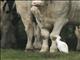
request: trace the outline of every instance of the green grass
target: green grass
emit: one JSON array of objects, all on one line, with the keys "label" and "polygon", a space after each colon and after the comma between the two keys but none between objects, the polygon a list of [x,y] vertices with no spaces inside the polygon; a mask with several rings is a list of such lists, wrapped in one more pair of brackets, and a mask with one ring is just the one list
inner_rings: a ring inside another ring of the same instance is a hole
[{"label": "green grass", "polygon": [[32,52],[27,52],[25,53],[24,51],[20,50],[6,49],[7,50],[1,49],[1,55],[0,53],[1,57],[1,60],[80,60],[80,52],[70,52],[69,54],[59,53],[61,52],[50,54],[52,53],[46,53]]}]

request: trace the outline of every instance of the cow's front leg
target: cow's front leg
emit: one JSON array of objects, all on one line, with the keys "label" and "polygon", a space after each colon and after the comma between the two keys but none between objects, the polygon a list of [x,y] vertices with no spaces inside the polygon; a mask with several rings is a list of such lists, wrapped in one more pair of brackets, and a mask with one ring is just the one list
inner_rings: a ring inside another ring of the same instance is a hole
[{"label": "cow's front leg", "polygon": [[26,31],[28,40],[27,39],[26,49],[28,50],[32,50],[33,48],[33,41],[32,43],[33,37],[33,28],[32,24],[30,25],[29,25],[27,30],[24,31]]},{"label": "cow's front leg", "polygon": [[41,52],[47,52],[49,49],[48,43],[49,35],[49,31],[45,29],[41,29],[41,34],[43,43],[42,41],[42,47],[40,51]]},{"label": "cow's front leg", "polygon": [[32,42],[34,29],[33,31],[33,25],[31,19],[28,15],[20,14],[22,19],[23,24],[24,24],[26,35],[27,33],[27,42],[26,46],[25,51],[30,50],[34,49],[33,48],[33,43]]},{"label": "cow's front leg", "polygon": [[61,18],[54,23],[54,28],[50,35],[50,38],[52,42],[52,44],[50,48],[50,52],[52,53],[57,51],[56,38],[57,38],[56,35],[57,37],[60,33],[62,28],[68,21],[68,20]]},{"label": "cow's front leg", "polygon": [[33,44],[32,40],[33,40],[34,31],[33,28],[34,30],[33,24],[31,20],[32,16],[30,19],[30,16],[26,15],[23,15],[21,14],[22,21],[24,25],[26,34],[27,34],[27,42],[26,46],[25,51],[28,50],[32,50],[33,48]]}]

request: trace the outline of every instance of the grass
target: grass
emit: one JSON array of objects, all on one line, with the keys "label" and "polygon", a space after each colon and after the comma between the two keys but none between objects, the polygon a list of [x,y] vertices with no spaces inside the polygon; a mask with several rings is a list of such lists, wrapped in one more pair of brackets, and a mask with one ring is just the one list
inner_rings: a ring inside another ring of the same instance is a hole
[{"label": "grass", "polygon": [[32,52],[26,52],[26,53],[22,50],[17,50],[9,49],[3,50],[5,49],[1,49],[1,55],[0,53],[1,57],[1,60],[80,60],[80,52],[70,52],[69,54],[59,53],[61,52],[50,54],[52,53],[46,53]]}]

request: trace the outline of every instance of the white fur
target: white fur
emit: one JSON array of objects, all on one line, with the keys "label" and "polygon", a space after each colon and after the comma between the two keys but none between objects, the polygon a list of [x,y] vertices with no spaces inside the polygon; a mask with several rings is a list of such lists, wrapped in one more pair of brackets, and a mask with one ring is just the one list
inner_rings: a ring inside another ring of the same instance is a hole
[{"label": "white fur", "polygon": [[58,35],[56,41],[57,45],[57,49],[58,48],[60,52],[67,53],[69,52],[68,47],[68,45],[64,42],[60,40],[62,38],[59,36]]}]

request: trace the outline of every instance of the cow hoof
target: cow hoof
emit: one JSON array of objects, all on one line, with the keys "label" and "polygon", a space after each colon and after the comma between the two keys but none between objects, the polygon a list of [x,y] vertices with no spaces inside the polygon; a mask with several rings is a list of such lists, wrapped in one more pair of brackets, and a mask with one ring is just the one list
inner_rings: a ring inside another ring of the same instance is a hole
[{"label": "cow hoof", "polygon": [[57,48],[56,41],[52,40],[52,44],[50,48],[50,53],[52,53],[57,52]]},{"label": "cow hoof", "polygon": [[49,51],[48,50],[40,50],[40,53],[44,53]]},{"label": "cow hoof", "polygon": [[54,53],[58,51],[56,47],[55,49],[51,47],[50,49],[50,53]]},{"label": "cow hoof", "polygon": [[33,44],[35,50],[36,49],[41,49],[41,44]]},{"label": "cow hoof", "polygon": [[58,51],[56,50],[50,50],[50,53],[54,53]]},{"label": "cow hoof", "polygon": [[26,45],[26,49],[33,49],[33,45],[29,43]]},{"label": "cow hoof", "polygon": [[49,48],[47,46],[46,48],[42,48],[40,51],[41,53],[46,52],[50,51],[49,50]]}]

